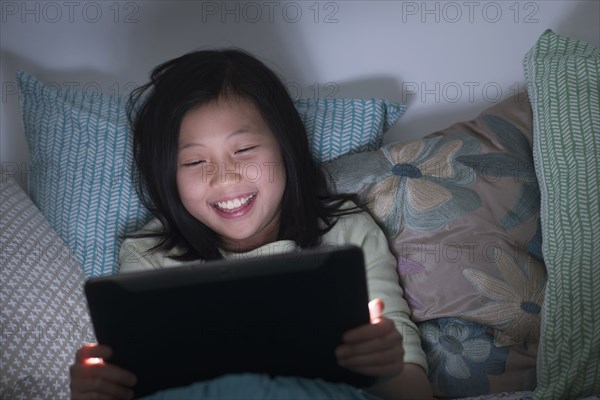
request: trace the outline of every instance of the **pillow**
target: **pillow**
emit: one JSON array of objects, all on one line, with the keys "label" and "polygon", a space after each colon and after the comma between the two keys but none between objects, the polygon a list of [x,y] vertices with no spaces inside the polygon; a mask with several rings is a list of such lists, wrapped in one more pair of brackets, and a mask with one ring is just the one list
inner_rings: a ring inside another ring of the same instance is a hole
[{"label": "pillow", "polygon": [[[75,91],[62,91],[46,86],[27,73],[20,71],[17,77],[21,93],[21,107],[26,135],[31,153],[31,165],[29,179],[30,196],[62,238],[71,246],[87,277],[116,273],[118,251],[124,235],[137,231],[150,219],[150,215],[138,198],[130,177],[130,167],[132,163],[132,142],[125,111],[126,98]],[[405,106],[382,100],[340,100],[336,99],[314,100],[296,100],[296,105],[307,126],[311,147],[320,161],[327,161],[348,153],[374,149],[381,145],[383,134],[404,112]]]},{"label": "pillow", "polygon": [[[385,231],[398,264],[398,271],[405,297],[411,307],[413,320],[419,322],[449,318],[457,318],[491,328],[495,346],[525,346],[534,348],[539,339],[541,309],[546,279],[544,266],[527,252],[529,244],[535,237],[539,212],[539,192],[534,171],[531,146],[532,118],[527,93],[521,93],[486,110],[475,120],[455,124],[418,140],[388,144],[376,151],[343,157],[326,165],[335,191],[354,194]],[[504,379],[505,385],[482,385],[478,387],[498,390],[504,386],[513,390],[528,389],[521,380],[510,385]],[[524,368],[535,367],[536,351],[527,353],[528,361],[520,364]],[[444,386],[438,385],[434,395],[442,397],[458,395],[444,392]],[[507,367],[505,374],[515,372]]]},{"label": "pillow", "polygon": [[440,318],[427,321],[419,324],[423,347],[430,367],[429,375],[434,393],[440,396],[453,398],[511,391],[534,390],[536,383],[536,360],[537,346],[533,345],[497,346],[494,342],[493,330],[487,326],[457,318]]},{"label": "pillow", "polygon": [[548,276],[538,363],[538,386],[534,394],[534,399],[559,398],[575,398],[600,393],[600,266],[597,253],[600,248],[600,204],[599,200],[600,164],[600,50],[584,42],[560,36],[547,29],[524,58],[524,68],[533,107],[533,152],[541,193],[542,252],[548,271]]},{"label": "pillow", "polygon": [[76,350],[85,343],[95,341],[83,293],[84,276],[81,267],[67,246],[59,237],[22,189],[11,177],[0,176],[0,222],[1,248],[0,275],[2,284],[0,288],[0,326],[2,332],[0,336],[0,399],[47,398],[62,399],[69,398],[69,367],[74,360]]},{"label": "pillow", "polygon": [[392,103],[386,100],[374,99],[296,99],[294,104],[306,128],[311,151],[320,162],[325,162],[333,160],[343,155],[375,150],[382,144],[383,135],[405,111],[406,107],[400,104]]}]

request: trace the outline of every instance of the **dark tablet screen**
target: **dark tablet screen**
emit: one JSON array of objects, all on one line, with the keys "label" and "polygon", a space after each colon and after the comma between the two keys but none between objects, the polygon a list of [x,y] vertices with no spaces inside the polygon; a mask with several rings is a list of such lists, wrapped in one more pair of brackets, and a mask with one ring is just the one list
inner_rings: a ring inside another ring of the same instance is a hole
[{"label": "dark tablet screen", "polygon": [[134,373],[138,378],[136,396],[146,395],[165,388],[188,385],[194,382],[234,373],[264,373],[272,375],[318,378],[334,382],[346,382],[360,387],[372,384],[374,380],[337,366],[334,350],[341,341],[342,334],[349,329],[369,322],[367,285],[362,251],[357,247],[345,246],[331,249],[317,249],[249,259],[219,261],[88,279],[85,290],[98,342],[111,346],[114,354],[110,361]]}]

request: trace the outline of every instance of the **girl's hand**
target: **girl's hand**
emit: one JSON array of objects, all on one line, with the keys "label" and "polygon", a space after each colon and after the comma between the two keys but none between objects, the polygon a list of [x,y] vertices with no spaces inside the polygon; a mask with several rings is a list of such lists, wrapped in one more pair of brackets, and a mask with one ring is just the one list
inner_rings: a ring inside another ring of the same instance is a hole
[{"label": "girl's hand", "polygon": [[369,303],[371,323],[349,330],[343,334],[343,343],[335,350],[339,365],[361,374],[383,378],[390,378],[401,373],[404,365],[403,339],[392,321],[381,316],[383,311],[384,305],[382,300],[376,299]]},{"label": "girl's hand", "polygon": [[70,386],[72,399],[129,399],[133,398],[134,393],[132,389],[136,382],[136,378],[132,373],[117,366],[106,363],[103,361],[111,357],[112,351],[110,347],[104,345],[94,344],[86,344],[77,351],[75,362],[70,368]]}]

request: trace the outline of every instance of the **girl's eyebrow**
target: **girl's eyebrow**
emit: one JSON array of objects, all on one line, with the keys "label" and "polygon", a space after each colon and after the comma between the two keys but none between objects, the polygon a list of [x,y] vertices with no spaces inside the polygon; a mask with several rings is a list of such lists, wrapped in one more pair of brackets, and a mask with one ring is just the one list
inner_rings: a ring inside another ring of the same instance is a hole
[{"label": "girl's eyebrow", "polygon": [[[253,131],[246,127],[243,127],[229,134],[226,139],[230,139],[235,136],[246,133],[253,133],[251,132]],[[198,142],[190,142],[182,144],[179,148],[179,150],[182,150],[191,147],[199,146],[200,147],[205,147],[204,143]]]}]

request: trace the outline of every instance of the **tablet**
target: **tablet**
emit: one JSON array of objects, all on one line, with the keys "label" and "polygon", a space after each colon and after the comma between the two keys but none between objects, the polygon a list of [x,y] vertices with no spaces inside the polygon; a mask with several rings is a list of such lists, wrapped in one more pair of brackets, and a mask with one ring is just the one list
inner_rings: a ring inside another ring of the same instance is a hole
[{"label": "tablet", "polygon": [[86,281],[85,292],[91,317],[98,342],[113,347],[111,362],[133,372],[139,380],[134,389],[136,397],[172,387],[183,386],[227,374],[244,373],[262,373],[271,375],[319,378],[327,381],[348,383],[360,387],[371,385],[374,379],[337,366],[334,350],[341,342],[343,332],[369,322],[367,283],[362,250],[354,245],[333,248],[304,250],[269,256],[191,264],[163,269],[92,278]]}]

